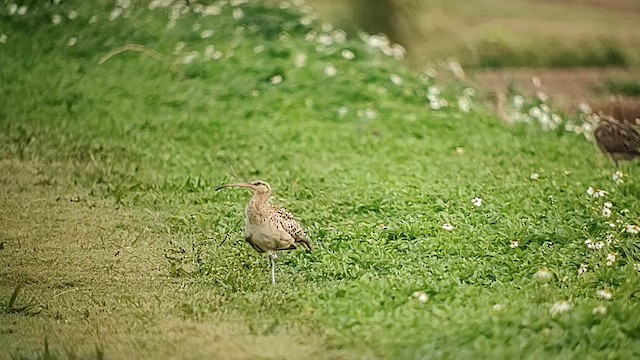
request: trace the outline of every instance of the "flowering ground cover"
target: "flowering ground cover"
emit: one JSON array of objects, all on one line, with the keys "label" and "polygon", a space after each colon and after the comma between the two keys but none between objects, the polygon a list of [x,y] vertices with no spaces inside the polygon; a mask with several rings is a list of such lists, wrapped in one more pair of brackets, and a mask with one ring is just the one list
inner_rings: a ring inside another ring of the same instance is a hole
[{"label": "flowering ground cover", "polygon": [[[258,2],[234,1],[203,4],[167,1],[53,1],[34,4],[4,1],[0,10],[0,275],[0,349],[4,358],[31,358],[291,358],[632,358],[640,356],[640,246],[638,168],[634,162],[617,169],[589,142],[594,120],[586,108],[580,118],[569,118],[556,110],[543,93],[532,99],[510,94],[504,114],[513,124],[499,120],[487,107],[479,90],[468,86],[457,61],[416,75],[403,65],[404,50],[381,36],[350,36],[328,24],[317,23],[314,13],[300,1],[278,9]],[[275,203],[286,206],[305,225],[316,250],[278,254],[278,284],[270,285],[268,262],[246,244],[243,237],[244,209],[249,193],[213,191],[216,186],[233,180],[268,180],[275,192]],[[445,84],[437,82],[439,72],[450,72],[455,80]]]}]

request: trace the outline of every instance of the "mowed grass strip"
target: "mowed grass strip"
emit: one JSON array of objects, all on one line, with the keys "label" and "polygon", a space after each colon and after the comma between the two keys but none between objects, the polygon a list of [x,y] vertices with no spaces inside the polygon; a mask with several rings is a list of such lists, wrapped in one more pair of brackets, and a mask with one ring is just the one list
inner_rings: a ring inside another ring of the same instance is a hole
[{"label": "mowed grass strip", "polygon": [[[377,358],[566,357],[591,356],[632,357],[640,352],[637,296],[640,253],[634,226],[638,220],[637,165],[624,164],[622,183],[612,181],[613,167],[589,142],[562,129],[547,133],[532,125],[506,126],[487,113],[481,101],[474,97],[468,114],[456,106],[465,84],[438,87],[449,105],[437,111],[426,106],[433,80],[419,78],[392,59],[340,34],[302,25],[299,12],[264,7],[260,4],[222,5],[218,15],[202,16],[204,8],[149,8],[134,4],[118,12],[112,2],[69,2],[49,7],[33,6],[23,16],[1,11],[5,41],[0,59],[0,142],[2,195],[0,309],[22,287],[11,308],[33,303],[28,312],[2,312],[0,345],[8,356],[43,356],[45,339],[54,357],[91,356],[102,351],[107,357],[190,358],[215,355],[230,358]],[[306,227],[318,249],[280,254],[277,286],[269,285],[268,262],[243,241],[244,208],[249,192],[214,192],[215,186],[233,180],[265,179],[275,188],[275,203],[288,207]],[[104,55],[131,42],[163,54],[159,60],[143,52],[126,51],[97,64]],[[607,191],[603,198],[587,194],[589,187]],[[603,245],[596,250],[585,246],[586,239]],[[611,203],[611,216],[603,216],[606,201]],[[56,26],[52,20],[56,14],[66,15]],[[471,201],[481,197],[481,207]]]}]

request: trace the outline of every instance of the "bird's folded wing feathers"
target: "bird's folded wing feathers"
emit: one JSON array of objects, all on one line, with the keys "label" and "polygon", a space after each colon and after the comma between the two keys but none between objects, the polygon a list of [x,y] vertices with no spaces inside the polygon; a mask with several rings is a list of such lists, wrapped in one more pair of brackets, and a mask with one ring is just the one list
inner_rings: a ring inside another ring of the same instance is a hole
[{"label": "bird's folded wing feathers", "polygon": [[277,207],[275,215],[276,219],[279,223],[283,230],[287,232],[294,240],[297,243],[302,243],[307,249],[311,250],[312,246],[304,229],[295,219],[293,215],[288,211],[281,207]]},{"label": "bird's folded wing feathers", "polygon": [[607,151],[624,153],[631,152],[636,152],[640,144],[640,136],[634,128],[625,124],[616,123],[614,124],[609,124],[596,129],[596,135]]}]

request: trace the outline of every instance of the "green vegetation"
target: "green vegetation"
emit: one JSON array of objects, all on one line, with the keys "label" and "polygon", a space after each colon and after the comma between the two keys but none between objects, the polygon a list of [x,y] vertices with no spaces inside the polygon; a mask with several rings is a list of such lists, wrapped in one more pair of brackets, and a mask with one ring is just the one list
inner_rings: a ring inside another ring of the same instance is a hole
[{"label": "green vegetation", "polygon": [[[640,356],[640,310],[638,299],[640,248],[636,229],[640,208],[637,165],[625,163],[623,183],[612,181],[613,166],[587,141],[559,125],[546,132],[534,124],[509,126],[498,121],[463,83],[439,88],[429,78],[416,76],[398,62],[354,39],[342,40],[342,33],[317,29],[314,41],[295,9],[279,10],[256,3],[207,8],[195,6],[148,9],[134,4],[116,11],[110,1],[65,1],[60,4],[32,5],[24,15],[10,15],[7,7],[0,8],[0,34],[7,34],[0,55],[0,286],[0,356],[19,358],[262,358],[285,359],[316,358],[632,358]],[[250,248],[243,239],[243,210],[250,194],[240,191],[214,192],[215,186],[229,181],[258,179],[270,181],[279,203],[298,216],[316,245],[316,250],[279,254],[277,286],[270,286],[268,261]],[[26,304],[38,304],[38,311],[5,311]],[[460,98],[472,105],[465,113]]]},{"label": "green vegetation", "polygon": [[606,83],[606,87],[608,91],[614,94],[619,94],[629,96],[640,96],[640,82],[636,81],[628,80],[610,80]]}]

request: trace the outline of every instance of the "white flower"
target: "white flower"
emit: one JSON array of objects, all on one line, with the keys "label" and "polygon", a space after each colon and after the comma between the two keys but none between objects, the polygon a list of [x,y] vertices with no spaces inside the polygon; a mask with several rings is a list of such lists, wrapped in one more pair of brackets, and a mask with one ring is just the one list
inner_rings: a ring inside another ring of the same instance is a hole
[{"label": "white flower", "polygon": [[432,78],[433,78],[437,77],[438,73],[437,69],[432,66],[430,66],[425,69],[424,68],[424,73],[427,77]]},{"label": "white flower", "polygon": [[278,84],[282,83],[283,79],[284,80],[282,76],[278,74],[276,75],[274,75],[270,80],[271,84],[277,85]]},{"label": "white flower", "polygon": [[364,110],[364,117],[368,119],[375,119],[378,115],[377,111],[374,110],[370,108],[368,108]]},{"label": "white flower", "polygon": [[578,275],[581,275],[587,272],[588,270],[588,266],[585,264],[581,264],[578,270]]},{"label": "white flower", "polygon": [[602,216],[606,218],[610,217],[612,213],[611,209],[605,205],[605,206],[602,210]]},{"label": "white flower", "polygon": [[306,53],[297,53],[294,58],[294,66],[297,68],[301,68],[305,66],[307,62],[308,56],[307,57]]},{"label": "white flower", "polygon": [[530,179],[535,181],[539,179],[539,174],[537,173],[533,173],[530,175]]},{"label": "white flower", "polygon": [[344,43],[347,39],[347,35],[346,32],[340,29],[333,31],[332,36],[333,38],[336,43],[340,44]]},{"label": "white flower", "polygon": [[572,307],[571,303],[565,300],[561,300],[553,304],[550,310],[550,315],[555,316],[558,314],[564,313],[570,310]]},{"label": "white flower", "polygon": [[456,147],[455,152],[458,155],[463,155],[465,151],[464,148],[460,147]]},{"label": "white flower", "polygon": [[317,39],[318,43],[319,43],[325,46],[329,46],[333,44],[333,38],[328,34],[323,34],[325,33],[321,34],[320,34]]},{"label": "white flower", "polygon": [[477,207],[478,207],[482,206],[483,200],[483,199],[479,197],[476,197],[472,199],[472,204]]},{"label": "white flower", "polygon": [[584,103],[580,103],[579,106],[579,110],[584,114],[591,114],[592,112],[592,110],[588,104]]},{"label": "white flower", "polygon": [[549,98],[548,97],[544,92],[540,91],[539,90],[536,94],[537,98],[541,101],[543,102],[547,102]]},{"label": "white flower", "polygon": [[470,87],[466,87],[463,91],[463,95],[469,98],[473,97],[476,95],[476,91],[474,88]]},{"label": "white flower", "polygon": [[609,290],[605,289],[601,289],[603,290],[598,290],[596,293],[598,296],[606,300],[611,300],[613,297],[612,293]]},{"label": "white flower", "polygon": [[552,273],[545,267],[544,267],[540,269],[533,275],[534,279],[544,281],[548,280],[552,277]]},{"label": "white flower", "polygon": [[634,234],[638,234],[640,231],[640,226],[633,224],[628,224],[630,225],[626,225],[625,230],[627,233]]},{"label": "white flower", "polygon": [[310,16],[304,16],[300,18],[300,24],[304,26],[308,26],[311,25],[313,20],[312,19]]},{"label": "white flower", "polygon": [[492,310],[495,312],[499,312],[503,310],[506,306],[502,304],[495,304],[492,306]]},{"label": "white flower", "polygon": [[597,315],[602,315],[606,314],[607,310],[607,308],[603,305],[599,305],[592,310],[592,314]]},{"label": "white flower", "polygon": [[586,191],[586,192],[589,196],[593,196],[593,195],[595,192],[595,190],[591,187],[589,187]]},{"label": "white flower", "polygon": [[290,36],[285,30],[278,35],[278,39],[281,41],[288,41],[290,38]]},{"label": "white flower", "polygon": [[421,303],[426,303],[428,300],[428,296],[426,293],[422,292],[415,292],[411,295],[415,298]]},{"label": "white flower", "polygon": [[458,103],[458,107],[461,111],[466,113],[470,111],[471,105],[471,104],[470,100],[466,97],[459,97],[457,103]]},{"label": "white flower", "polygon": [[391,49],[391,55],[397,60],[403,60],[405,56],[406,52],[406,50],[399,44],[393,44],[392,48]]},{"label": "white flower", "polygon": [[614,183],[619,184],[623,183],[624,181],[623,179],[624,175],[622,171],[618,170],[612,175],[612,179]]},{"label": "white flower", "polygon": [[524,99],[523,97],[519,95],[515,95],[513,98],[513,107],[514,107],[518,110],[522,109],[522,106],[524,106]]},{"label": "white flower", "polygon": [[615,239],[615,235],[613,234],[608,234],[606,238],[606,242],[608,245],[612,244]]},{"label": "white flower", "polygon": [[639,271],[640,273],[640,263],[634,263],[633,266],[634,270]]},{"label": "white flower", "polygon": [[214,5],[208,5],[203,9],[202,16],[215,16],[220,14],[222,9],[218,6]]},{"label": "white flower", "polygon": [[349,111],[349,109],[345,106],[343,106],[338,109],[338,115],[341,117],[343,117],[347,115]]},{"label": "white flower", "polygon": [[604,203],[604,207],[607,208],[612,208],[613,204],[610,202],[608,201]]},{"label": "white flower", "polygon": [[67,46],[71,47],[77,44],[78,40],[78,38],[74,36],[75,37],[72,37],[68,40],[67,45]]},{"label": "white flower", "polygon": [[403,84],[403,80],[400,76],[396,74],[391,74],[390,77],[391,82],[398,86],[400,86]]},{"label": "white flower", "polygon": [[196,60],[200,55],[199,52],[195,51],[191,51],[183,57],[183,61],[182,59],[183,64],[189,64]]},{"label": "white flower", "polygon": [[511,248],[515,248],[519,247],[520,243],[520,241],[518,240],[513,240],[512,242],[511,240],[510,246]]},{"label": "white flower", "polygon": [[305,39],[307,42],[311,42],[315,41],[317,37],[317,33],[314,31],[310,31],[305,35]]},{"label": "white flower", "polygon": [[598,189],[596,189],[592,196],[595,198],[602,198],[608,194],[608,192],[604,190]]},{"label": "white flower", "polygon": [[117,7],[113,9],[109,16],[109,20],[113,21],[119,17],[122,14],[123,10],[122,8],[118,7]]},{"label": "white flower", "polygon": [[606,245],[601,241],[599,241],[595,243],[593,247],[596,250],[601,250]]},{"label": "white flower", "polygon": [[463,78],[464,78],[464,72],[459,62],[455,61],[456,60],[452,60],[448,62],[449,71],[450,70],[456,77]]},{"label": "white flower", "polygon": [[71,10],[68,14],[68,18],[71,20],[73,20],[77,18],[78,17],[78,13],[74,10]]},{"label": "white flower", "polygon": [[222,52],[214,49],[216,48],[212,45],[208,45],[205,49],[204,58],[205,61],[213,60],[217,60],[221,58],[223,56]]},{"label": "white flower", "polygon": [[7,8],[9,15],[14,15],[16,12],[18,8],[18,5],[14,3],[10,3]]},{"label": "white flower", "polygon": [[586,241],[585,239],[585,244],[587,248],[592,249],[594,248],[594,245],[591,239],[587,239]]},{"label": "white flower", "polygon": [[57,25],[61,22],[62,18],[60,15],[56,14],[55,13],[52,17],[52,23],[53,25]]},{"label": "white flower", "polygon": [[232,15],[235,20],[239,20],[243,18],[244,17],[244,13],[242,9],[240,8],[234,8]]},{"label": "white flower", "polygon": [[442,229],[443,229],[447,231],[452,231],[454,228],[454,226],[448,223],[446,223],[442,225]]},{"label": "white flower", "polygon": [[529,109],[529,115],[534,118],[539,119],[543,114],[542,110],[538,107],[536,106],[534,106]]},{"label": "white flower", "polygon": [[355,54],[351,51],[347,49],[345,49],[341,51],[341,55],[344,59],[349,60],[351,60],[355,58]]},{"label": "white flower", "polygon": [[336,75],[338,70],[337,69],[334,65],[330,64],[329,64],[325,66],[324,70],[324,74],[327,76],[332,77]]},{"label": "white flower", "polygon": [[2,44],[6,43],[7,39],[7,35],[3,34],[0,34],[0,43]]},{"label": "white flower", "polygon": [[439,95],[441,91],[440,90],[438,86],[433,85],[428,87],[428,94],[433,95]]},{"label": "white flower", "polygon": [[447,101],[439,98],[438,97],[433,95],[429,95],[429,105],[432,110],[439,110],[444,107],[448,105]]},{"label": "white flower", "polygon": [[616,260],[616,255],[612,253],[609,253],[606,258],[607,262],[606,261],[607,266],[612,266],[613,264]]},{"label": "white flower", "polygon": [[29,8],[25,5],[18,7],[16,14],[17,13],[19,15],[25,15],[28,9]]},{"label": "white flower", "polygon": [[207,30],[203,30],[200,35],[202,39],[203,38],[208,38],[214,35],[214,30],[210,29],[205,29]]}]

